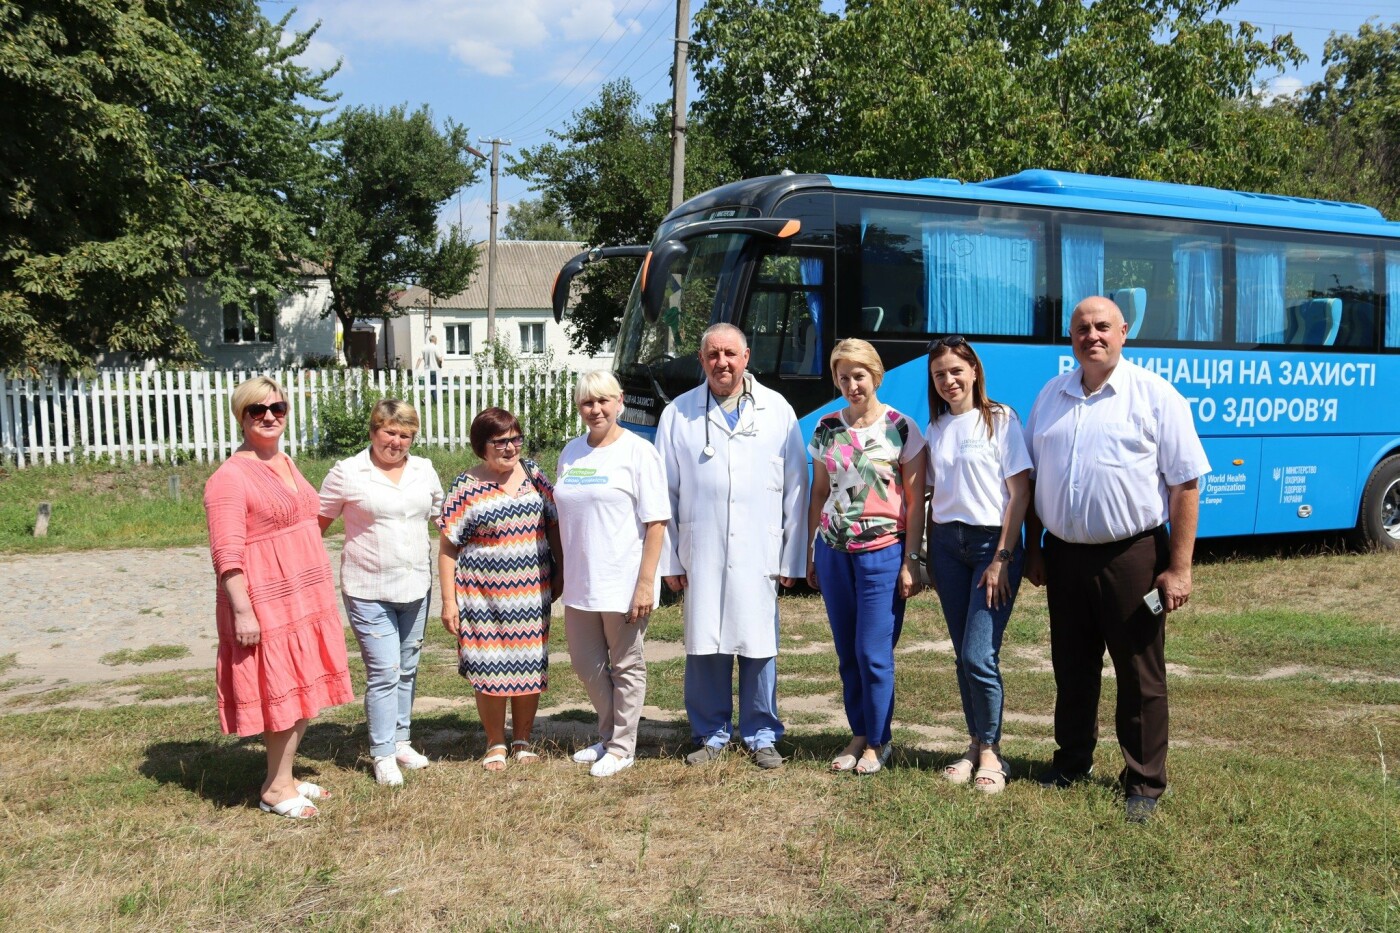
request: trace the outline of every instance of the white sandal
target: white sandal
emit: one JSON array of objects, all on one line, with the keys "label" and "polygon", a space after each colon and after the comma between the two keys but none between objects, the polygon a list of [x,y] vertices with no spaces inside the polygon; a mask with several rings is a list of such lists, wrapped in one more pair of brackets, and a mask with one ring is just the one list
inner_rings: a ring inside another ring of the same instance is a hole
[{"label": "white sandal", "polygon": [[308,819],[314,817],[318,814],[317,808],[313,802],[300,794],[272,806],[263,801],[259,802],[260,809],[264,812],[291,819]]},{"label": "white sandal", "polygon": [[539,760],[540,756],[531,749],[531,743],[527,740],[515,740],[511,742],[512,756],[518,763],[525,763]]},{"label": "white sandal", "polygon": [[959,785],[968,783],[976,767],[976,762],[980,752],[980,745],[970,744],[961,757],[945,767],[942,772],[945,779],[952,784]]},{"label": "white sandal", "polygon": [[1000,793],[1004,790],[1009,776],[1009,766],[1003,757],[998,755],[999,768],[977,768],[975,773],[974,784],[975,789],[983,794],[992,795]]},{"label": "white sandal", "polygon": [[299,795],[309,800],[327,799],[331,797],[332,793],[328,790],[316,784],[308,782],[304,782],[297,785],[297,791]]},{"label": "white sandal", "polygon": [[[481,760],[482,767],[489,772],[493,772],[504,770],[506,759],[507,746],[503,744],[495,744],[488,747],[487,751],[488,755]],[[493,764],[501,764],[502,768],[498,769],[489,767]],[[496,749],[502,750],[494,754],[489,754]]]}]

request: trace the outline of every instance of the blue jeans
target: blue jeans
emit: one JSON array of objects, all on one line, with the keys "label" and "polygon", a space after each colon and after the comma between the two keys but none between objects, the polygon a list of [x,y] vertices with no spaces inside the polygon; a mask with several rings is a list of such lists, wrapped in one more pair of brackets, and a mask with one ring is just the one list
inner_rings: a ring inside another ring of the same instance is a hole
[{"label": "blue jeans", "polygon": [[[687,654],[684,684],[684,699],[693,737],[697,743],[722,748],[729,743],[733,730],[733,673],[735,654]],[[751,750],[772,746],[783,736],[784,728],[777,711],[776,680],[776,658],[751,658],[737,655],[739,670],[739,727],[744,744]]]},{"label": "blue jeans", "polygon": [[404,603],[357,599],[346,594],[343,598],[352,629],[359,643],[366,672],[364,702],[369,734],[371,755],[378,758],[395,754],[396,742],[409,740],[412,709],[416,685],[416,672],[423,641],[430,591],[422,599]]},{"label": "blue jeans", "polygon": [[899,543],[874,551],[847,552],[833,549],[818,536],[815,542],[813,558],[834,641],[843,689],[844,710],[853,736],[863,736],[871,746],[883,746],[890,741],[895,695],[894,672],[894,649],[900,636],[906,602],[898,596],[898,581],[905,548]]},{"label": "blue jeans", "polygon": [[933,523],[929,529],[929,569],[942,606],[955,654],[957,678],[969,736],[987,745],[1001,740],[1004,689],[999,667],[999,651],[1021,578],[1024,552],[1017,541],[1013,558],[1004,569],[1010,589],[1010,599],[997,609],[988,608],[985,589],[977,587],[983,573],[995,558],[1001,528],[968,525],[961,522]]}]

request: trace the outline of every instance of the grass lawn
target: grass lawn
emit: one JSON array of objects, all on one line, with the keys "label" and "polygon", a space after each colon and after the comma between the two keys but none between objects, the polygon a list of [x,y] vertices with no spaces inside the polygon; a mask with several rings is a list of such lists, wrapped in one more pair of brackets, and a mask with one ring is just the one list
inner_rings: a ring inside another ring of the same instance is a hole
[{"label": "grass lawn", "polygon": [[[97,462],[17,469],[12,465],[0,465],[0,554],[103,548],[193,546],[208,542],[202,499],[203,486],[218,463],[146,464]],[[468,449],[452,450],[418,447],[412,452],[432,460],[445,487],[464,469],[480,461]],[[318,487],[336,460],[303,456],[295,462],[311,484]],[[52,511],[46,537],[32,536],[39,503],[50,502]],[[558,459],[558,450],[540,450],[536,459],[551,477]],[[171,496],[171,481],[179,480],[179,500]]]},{"label": "grass lawn", "polygon": [[[836,668],[818,598],[785,598],[779,696],[788,724],[786,769],[764,773],[735,753],[706,768],[686,769],[679,609],[667,606],[651,623],[648,708],[637,767],[598,781],[566,756],[590,735],[592,716],[556,625],[542,764],[489,775],[476,764],[485,746],[448,637],[430,620],[413,735],[435,764],[392,791],[369,778],[362,708],[356,703],[327,712],[310,726],[297,773],[335,791],[313,822],[276,820],[255,808],[264,761],[262,743],[217,732],[211,671],[152,671],[0,701],[0,929],[669,930],[1252,929],[1400,930],[1400,615],[1400,554],[1201,555],[1191,606],[1171,617],[1167,642],[1172,710],[1171,790],[1147,826],[1125,825],[1114,779],[1122,762],[1112,738],[1113,679],[1105,679],[1095,781],[1063,792],[1045,792],[1028,778],[1049,761],[1053,696],[1043,592],[1024,586],[1002,650],[1007,692],[1005,749],[1014,778],[998,798],[945,784],[938,771],[965,743],[950,653],[934,596],[913,601],[900,647],[894,767],[870,778],[828,774],[826,764],[846,741]],[[78,506],[91,467],[0,479]],[[20,548],[15,524],[6,517],[3,547]],[[117,529],[122,506],[93,501]],[[170,645],[155,644],[138,659],[171,657]],[[196,497],[185,522],[203,530]],[[363,672],[350,639],[357,696]],[[329,465],[303,467],[314,483]]]}]

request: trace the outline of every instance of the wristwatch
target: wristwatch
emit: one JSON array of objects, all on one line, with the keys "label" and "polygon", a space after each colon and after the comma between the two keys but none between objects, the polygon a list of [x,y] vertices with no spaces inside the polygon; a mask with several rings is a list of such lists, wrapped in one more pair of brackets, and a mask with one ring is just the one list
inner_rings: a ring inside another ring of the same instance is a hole
[{"label": "wristwatch", "polygon": [[1003,548],[998,551],[995,560],[1003,562],[1007,562],[1011,560],[1013,555],[1011,551]]}]

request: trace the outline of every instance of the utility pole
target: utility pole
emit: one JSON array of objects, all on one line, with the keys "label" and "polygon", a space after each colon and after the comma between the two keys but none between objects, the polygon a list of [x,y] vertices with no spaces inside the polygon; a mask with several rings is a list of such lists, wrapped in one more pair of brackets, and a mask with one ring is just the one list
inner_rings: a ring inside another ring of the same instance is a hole
[{"label": "utility pole", "polygon": [[489,220],[488,275],[487,337],[488,344],[494,342],[496,334],[495,325],[496,299],[495,284],[497,231],[499,207],[498,197],[499,157],[501,145],[511,145],[511,141],[498,138],[479,137],[479,142],[491,143],[490,172],[491,179]]},{"label": "utility pole", "polygon": [[689,39],[689,0],[677,0],[675,52],[673,70],[673,114],[671,192],[670,205],[671,209],[678,207],[684,199],[684,180],[686,121],[686,87],[688,79],[687,58]]}]

